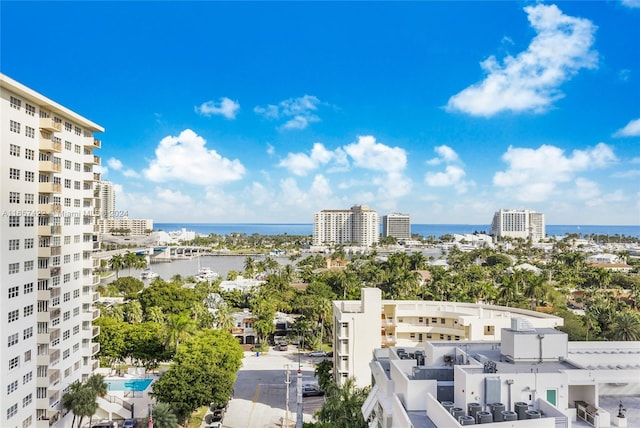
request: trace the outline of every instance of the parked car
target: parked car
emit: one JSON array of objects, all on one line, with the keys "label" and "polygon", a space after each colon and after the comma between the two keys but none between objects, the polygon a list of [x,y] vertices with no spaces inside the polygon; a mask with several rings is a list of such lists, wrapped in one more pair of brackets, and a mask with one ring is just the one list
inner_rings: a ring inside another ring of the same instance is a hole
[{"label": "parked car", "polygon": [[316,350],[311,352],[307,355],[310,357],[326,357],[327,355],[327,353],[325,351],[321,350]]},{"label": "parked car", "polygon": [[122,427],[125,428],[138,428],[137,420],[133,419],[125,419],[125,420]]},{"label": "parked car", "polygon": [[318,386],[316,385],[305,385],[303,386],[302,395],[303,397],[314,396],[322,396],[326,393]]},{"label": "parked car", "polygon": [[288,349],[288,344],[286,342],[282,342],[278,344],[278,350],[281,351],[287,351]]}]

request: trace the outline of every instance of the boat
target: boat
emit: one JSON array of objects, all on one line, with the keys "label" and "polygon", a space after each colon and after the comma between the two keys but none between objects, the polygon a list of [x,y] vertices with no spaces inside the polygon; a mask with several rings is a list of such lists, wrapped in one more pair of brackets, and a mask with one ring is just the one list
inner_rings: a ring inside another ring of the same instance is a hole
[{"label": "boat", "polygon": [[216,280],[219,276],[220,275],[216,272],[207,267],[201,267],[195,277],[198,281],[211,281]]},{"label": "boat", "polygon": [[140,278],[143,280],[148,279],[153,279],[158,277],[159,275],[151,270],[150,268],[147,268],[140,274]]}]

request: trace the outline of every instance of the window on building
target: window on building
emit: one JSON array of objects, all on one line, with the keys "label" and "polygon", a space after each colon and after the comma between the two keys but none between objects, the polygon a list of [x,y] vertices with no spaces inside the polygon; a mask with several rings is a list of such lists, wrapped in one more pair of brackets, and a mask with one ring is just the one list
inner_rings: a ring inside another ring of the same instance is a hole
[{"label": "window on building", "polygon": [[34,194],[30,193],[25,193],[25,204],[34,204]]},{"label": "window on building", "polygon": [[29,327],[23,330],[23,340],[25,340],[33,336],[33,327]]},{"label": "window on building", "polygon": [[32,400],[32,393],[29,393],[28,395],[23,398],[23,407],[26,407],[31,404]]},{"label": "window on building", "polygon": [[10,179],[19,180],[20,178],[20,169],[13,168],[9,168],[9,177]]},{"label": "window on building", "polygon": [[7,420],[11,418],[16,415],[18,410],[18,405],[16,404],[18,403],[14,404],[7,409]]},{"label": "window on building", "polygon": [[33,248],[34,244],[34,238],[25,238],[25,242],[24,243],[25,249],[29,249]]},{"label": "window on building", "polygon": [[64,179],[64,187],[68,189],[71,189],[71,179]]},{"label": "window on building", "polygon": [[20,203],[20,193],[18,192],[9,192],[9,203]]},{"label": "window on building", "polygon": [[64,144],[65,150],[69,150],[69,152],[72,148],[72,143],[69,141],[65,141]]},{"label": "window on building", "polygon": [[25,103],[25,113],[31,116],[35,116],[36,109],[35,106]]},{"label": "window on building", "polygon": [[10,263],[8,266],[8,273],[10,274],[14,274],[19,273],[19,267],[20,263]]},{"label": "window on building", "polygon": [[21,125],[20,123],[12,120],[10,120],[10,130],[11,132],[20,133]]},{"label": "window on building", "polygon": [[484,334],[487,335],[494,335],[495,333],[495,326],[491,325],[486,325],[484,329]]},{"label": "window on building", "polygon": [[34,310],[34,306],[31,304],[32,305],[28,305],[23,308],[23,317],[31,316],[32,315]]},{"label": "window on building", "polygon": [[33,292],[33,282],[29,283],[24,284],[23,289],[23,294],[28,294],[32,292]]},{"label": "window on building", "polygon": [[25,171],[25,181],[30,182],[34,182],[35,178],[35,173],[32,171]]},{"label": "window on building", "polygon": [[20,217],[18,216],[9,216],[9,227],[19,227],[20,225]]},{"label": "window on building", "polygon": [[29,271],[33,270],[34,266],[34,262],[33,260],[29,260],[24,262],[24,271]]},{"label": "window on building", "polygon": [[15,333],[8,336],[8,347],[10,347],[16,345],[19,341],[19,334],[17,333]]},{"label": "window on building", "polygon": [[25,151],[25,158],[29,160],[34,160],[35,156],[35,151],[31,149],[26,148]]},{"label": "window on building", "polygon": [[19,294],[19,287],[17,286],[13,286],[15,287],[9,287],[8,292],[8,298],[10,299],[18,296]]},{"label": "window on building", "polygon": [[64,125],[65,131],[71,132],[72,130],[72,124],[69,122],[65,122]]},{"label": "window on building", "polygon": [[29,126],[25,126],[25,133],[26,137],[31,138],[35,138],[35,128],[33,128]]},{"label": "window on building", "polygon": [[33,227],[34,225],[34,217],[32,216],[25,216],[24,219],[25,219],[24,226],[27,227]]},{"label": "window on building", "polygon": [[19,365],[20,357],[18,356],[9,360],[9,370],[12,370],[18,367]]},{"label": "window on building", "polygon": [[31,372],[29,372],[24,375],[23,376],[23,384],[25,384],[29,382],[33,379],[33,373]]},{"label": "window on building", "polygon": [[14,144],[10,144],[9,147],[9,154],[12,156],[20,157],[20,146]]},{"label": "window on building", "polygon": [[73,335],[75,335],[79,333],[79,325],[75,325],[73,328]]},{"label": "window on building", "polygon": [[21,100],[15,97],[11,96],[10,97],[10,107],[14,108],[15,109],[20,110],[21,104]]},{"label": "window on building", "polygon": [[18,239],[10,239],[9,242],[9,250],[11,251],[20,249],[20,240]]}]

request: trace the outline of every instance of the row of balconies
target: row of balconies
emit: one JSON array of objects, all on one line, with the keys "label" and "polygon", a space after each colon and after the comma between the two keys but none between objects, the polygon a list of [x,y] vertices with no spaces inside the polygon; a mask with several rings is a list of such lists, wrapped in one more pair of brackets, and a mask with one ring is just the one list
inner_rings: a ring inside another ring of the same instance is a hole
[{"label": "row of balconies", "polygon": [[58,194],[62,193],[62,186],[60,183],[46,182],[40,182],[39,185],[38,192],[44,194]]},{"label": "row of balconies", "polygon": [[59,276],[60,274],[60,267],[55,266],[57,267],[45,268],[39,268],[38,271],[38,279],[51,279],[52,277]]},{"label": "row of balconies", "polygon": [[58,173],[62,171],[62,165],[59,163],[54,162],[50,160],[41,160],[40,159],[38,168],[39,172],[52,173]]},{"label": "row of balconies", "polygon": [[38,226],[38,235],[41,236],[46,236],[61,235],[62,233],[62,226],[56,225],[46,225],[44,226]]},{"label": "row of balconies", "polygon": [[62,143],[53,139],[54,138],[52,134],[41,134],[39,142],[39,149],[44,151],[60,153],[62,152]]},{"label": "row of balconies", "polygon": [[38,205],[38,209],[39,213],[44,214],[58,214],[62,212],[62,206],[59,204],[51,204],[47,203],[45,204],[40,204]]}]

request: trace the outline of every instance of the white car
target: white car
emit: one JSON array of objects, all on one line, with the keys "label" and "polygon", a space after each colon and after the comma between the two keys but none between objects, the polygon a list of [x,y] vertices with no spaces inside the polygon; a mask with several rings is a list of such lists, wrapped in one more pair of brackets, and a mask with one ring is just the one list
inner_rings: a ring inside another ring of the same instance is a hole
[{"label": "white car", "polygon": [[325,351],[321,350],[316,350],[311,352],[307,355],[310,357],[326,357],[327,355],[327,353]]}]

